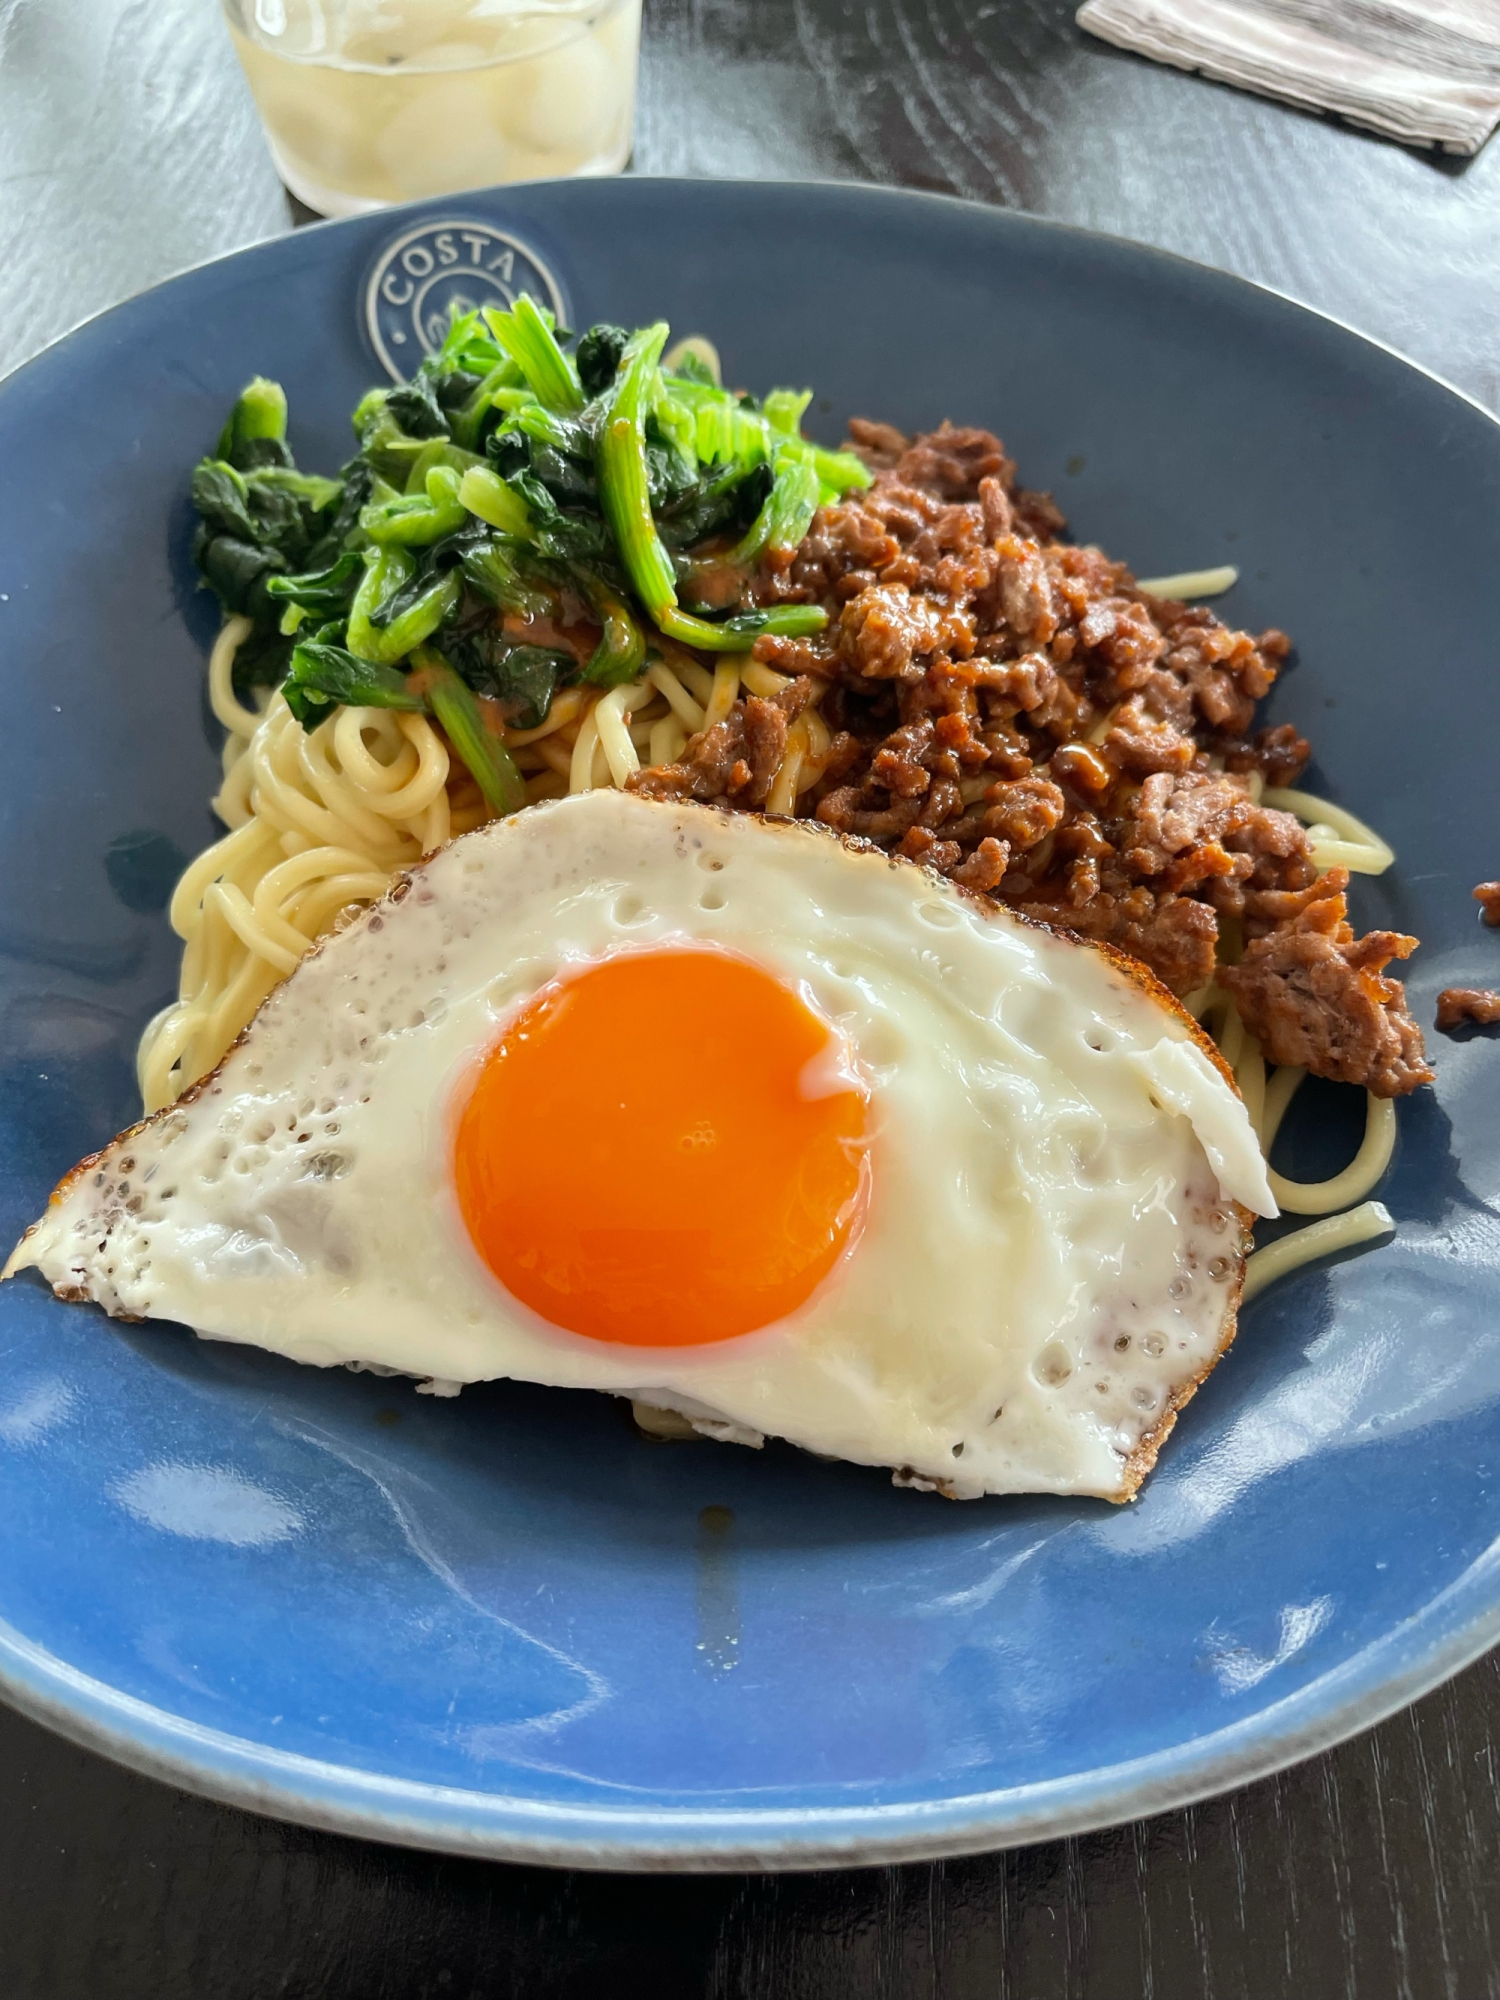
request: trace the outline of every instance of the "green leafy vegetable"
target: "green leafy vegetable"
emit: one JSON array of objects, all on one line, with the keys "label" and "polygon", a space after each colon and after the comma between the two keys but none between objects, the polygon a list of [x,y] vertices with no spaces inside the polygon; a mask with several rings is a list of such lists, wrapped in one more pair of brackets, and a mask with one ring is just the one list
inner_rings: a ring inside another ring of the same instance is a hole
[{"label": "green leafy vegetable", "polygon": [[309,729],[340,705],[423,707],[437,716],[490,798],[519,801],[519,781],[491,723],[538,727],[562,685],[621,686],[641,673],[655,629],[707,654],[747,651],[761,633],[810,635],[827,622],[821,605],[755,606],[761,563],[784,569],[820,506],[870,481],[862,462],[801,435],[811,392],[774,388],[762,401],[721,387],[703,357],[680,345],[664,368],[665,324],[634,331],[600,323],[575,340],[525,295],[511,309],[458,314],[409,382],[368,393],[353,413],[359,449],[334,479],[299,471],[287,442],[287,400],[277,384],[258,377],[241,392],[211,456],[193,472],[196,564],[225,607],[252,620],[235,660],[236,688],[284,682],[288,704]]},{"label": "green leafy vegetable", "polygon": [[545,719],[556,691],[577,678],[577,662],[573,655],[554,648],[528,644],[495,643],[488,634],[448,640],[448,657],[472,690],[497,702],[507,725],[523,729],[538,728]]},{"label": "green leafy vegetable", "polygon": [[601,413],[597,445],[600,499],[627,574],[648,613],[657,620],[676,603],[675,572],[652,515],[646,452],[645,418],[654,387],[655,373],[670,328],[660,322],[633,335],[625,347],[617,377]]},{"label": "green leafy vegetable", "polygon": [[242,471],[266,467],[289,467],[293,461],[285,442],[288,403],[279,384],[256,376],[241,393],[219,438],[216,455]]},{"label": "green leafy vegetable", "polygon": [[598,324],[583,335],[576,348],[576,366],[583,392],[592,399],[604,393],[614,381],[629,337],[623,329],[609,324]]},{"label": "green leafy vegetable", "polygon": [[423,370],[412,380],[386,393],[385,411],[408,437],[422,439],[445,437],[450,433],[448,419],[438,399],[434,379]]},{"label": "green leafy vegetable", "polygon": [[658,621],[661,631],[683,643],[710,652],[748,652],[761,634],[790,637],[807,637],[825,628],[828,613],[816,605],[793,604],[733,616],[721,622],[711,622],[673,608],[663,613]]},{"label": "green leafy vegetable", "polygon": [[484,464],[480,457],[445,438],[435,438],[428,441],[414,463],[408,476],[406,490],[410,494],[425,492],[427,474],[436,467],[448,467],[461,479],[466,470]]},{"label": "green leafy vegetable", "polygon": [[343,551],[332,564],[320,570],[298,575],[270,575],[266,581],[267,594],[273,599],[293,604],[309,613],[318,614],[325,618],[347,612],[364,568],[363,558],[358,550]]},{"label": "green leafy vegetable", "polygon": [[637,677],[645,661],[646,647],[644,636],[622,597],[600,579],[593,579],[589,591],[591,605],[603,626],[603,636],[583,672],[583,680],[607,688],[623,685]]},{"label": "green leafy vegetable", "polygon": [[492,526],[517,537],[526,537],[530,524],[530,517],[524,501],[507,483],[486,466],[475,466],[465,473],[459,487],[458,498],[464,508]]},{"label": "green leafy vegetable", "polygon": [[458,571],[423,572],[400,544],[393,543],[366,552],[366,572],[354,598],[348,619],[348,647],[359,658],[378,664],[395,664],[436,631],[459,602],[462,586]]},{"label": "green leafy vegetable", "polygon": [[449,546],[457,552],[466,582],[479,597],[516,617],[527,619],[554,616],[560,609],[557,585],[540,571],[530,545],[517,537],[473,531],[456,537]]},{"label": "green leafy vegetable", "polygon": [[353,417],[362,455],[372,473],[402,492],[413,468],[425,447],[427,437],[410,435],[401,424],[398,411],[391,409],[390,392],[375,391],[362,400]]},{"label": "green leafy vegetable", "polygon": [[437,648],[425,645],[417,648],[412,662],[430,708],[491,807],[501,814],[513,813],[525,803],[525,783],[499,735],[489,725],[472,690]]},{"label": "green leafy vegetable", "polygon": [[772,487],[749,530],[733,552],[732,561],[750,565],[768,551],[787,557],[804,538],[819,504],[820,482],[817,469],[805,453],[791,445],[777,448]]},{"label": "green leafy vegetable", "polygon": [[422,711],[425,705],[422,694],[412,691],[405,676],[394,668],[366,661],[335,645],[304,640],[292,650],[290,669],[281,689],[291,711],[307,730],[316,727],[339,705]]},{"label": "green leafy vegetable", "polygon": [[515,362],[537,399],[549,408],[565,414],[581,410],[585,401],[576,368],[554,336],[552,316],[543,312],[528,295],[522,294],[509,314],[486,308],[483,316],[498,346]]},{"label": "green leafy vegetable", "polygon": [[425,491],[409,492],[387,501],[373,501],[362,510],[359,520],[360,529],[379,545],[427,546],[455,532],[465,524],[467,511],[460,499],[461,475],[448,465],[436,464],[425,474]]}]

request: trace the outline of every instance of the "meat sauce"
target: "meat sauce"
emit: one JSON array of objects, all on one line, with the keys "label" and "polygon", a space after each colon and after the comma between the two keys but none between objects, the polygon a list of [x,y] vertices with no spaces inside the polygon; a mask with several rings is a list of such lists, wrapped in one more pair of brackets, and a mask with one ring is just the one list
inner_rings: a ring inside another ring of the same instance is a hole
[{"label": "meat sauce", "polygon": [[1306,764],[1310,746],[1289,724],[1256,731],[1255,713],[1291,649],[1285,634],[1234,632],[1205,609],[1151,596],[1101,551],[1060,540],[1066,523],[1049,496],[1020,488],[1000,441],[986,431],[949,427],[910,440],[890,426],[856,420],[850,437],[875,475],[871,488],[821,510],[789,565],[762,567],[750,584],[754,602],[818,602],[830,611],[829,627],[810,641],[761,637],[755,658],[793,678],[777,698],[743,697],[725,720],[689,740],[678,762],[638,773],[630,782],[647,795],[763,808],[794,717],[813,698],[833,736],[820,776],[797,806],[837,830],[871,839],[1032,916],[1137,955],[1179,996],[1221,979],[1268,1058],[1395,1096],[1431,1079],[1420,1031],[1386,965],[1415,949],[1416,939],[1385,931],[1357,938],[1347,920],[1345,871],[1317,872],[1301,822],[1257,802],[1261,784],[1288,785]]}]

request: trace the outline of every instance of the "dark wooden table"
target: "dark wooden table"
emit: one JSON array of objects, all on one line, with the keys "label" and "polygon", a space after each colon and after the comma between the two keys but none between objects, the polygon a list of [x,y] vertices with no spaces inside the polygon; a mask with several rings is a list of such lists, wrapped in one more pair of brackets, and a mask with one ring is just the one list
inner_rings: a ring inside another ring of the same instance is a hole
[{"label": "dark wooden table", "polygon": [[[1069,1996],[1298,2000],[1500,1996],[1500,1654],[1366,1736],[1290,1773],[1181,1813],[1064,1843],[928,1867],[783,1878],[640,1879],[562,1875],[387,1850],[225,1811],[123,1772],[0,1709],[0,2000],[414,2000],[701,1995],[721,2000],[1049,2000]],[[635,166],[649,172],[879,180],[959,193],[1144,239],[1277,286],[1394,345],[1492,406],[1500,403],[1500,144],[1470,163],[1431,158],[1117,54],[1079,35],[1062,0],[648,0]],[[0,354],[13,362],[81,316],[189,262],[291,225],[209,0],[0,0],[0,243],[9,293]]]}]

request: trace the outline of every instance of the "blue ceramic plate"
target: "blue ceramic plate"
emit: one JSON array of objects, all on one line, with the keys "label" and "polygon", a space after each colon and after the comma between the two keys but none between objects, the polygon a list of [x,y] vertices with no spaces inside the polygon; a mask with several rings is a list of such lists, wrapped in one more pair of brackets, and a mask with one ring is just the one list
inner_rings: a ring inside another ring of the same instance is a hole
[{"label": "blue ceramic plate", "polygon": [[[31,1275],[0,1290],[0,1676],[17,1705],[124,1761],[226,1800],[353,1833],[524,1859],[616,1867],[793,1866],[920,1857],[1055,1835],[1174,1805],[1283,1765],[1370,1723],[1469,1661],[1500,1634],[1500,1049],[1434,1037],[1438,1086],[1400,1105],[1400,1149],[1383,1195],[1400,1223],[1395,1241],[1262,1294],[1135,1505],[1003,1500],[955,1506],[789,1450],[645,1445],[610,1399],[498,1383],[436,1405],[405,1384],[319,1371],[55,1302]],[[201,688],[214,610],[189,567],[187,473],[253,371],[286,383],[299,462],[332,469],[349,451],[348,410],[389,360],[409,367],[449,300],[548,288],[573,325],[663,317],[718,340],[734,381],[816,383],[815,426],[832,441],[851,412],[927,427],[947,415],[993,427],[1087,537],[1152,573],[1233,561],[1243,578],[1222,608],[1233,624],[1289,628],[1300,648],[1271,705],[1315,737],[1312,785],[1377,823],[1401,857],[1390,876],[1358,885],[1359,919],[1420,934],[1410,987],[1421,1020],[1445,983],[1500,983],[1500,935],[1479,926],[1470,886],[1500,871],[1494,635],[1500,628],[1500,428],[1478,408],[1386,351],[1268,292],[1145,249],[972,206],[887,191],[622,180],[498,191],[299,233],[187,274],[86,326],[2,385],[4,655],[0,1234],[10,1243],[66,1168],[136,1114],[131,1054],[141,1024],[173,991],[178,954],[163,908],[176,869],[210,837],[216,758]],[[1356,1093],[1308,1087],[1279,1162],[1308,1176],[1352,1152]]]}]

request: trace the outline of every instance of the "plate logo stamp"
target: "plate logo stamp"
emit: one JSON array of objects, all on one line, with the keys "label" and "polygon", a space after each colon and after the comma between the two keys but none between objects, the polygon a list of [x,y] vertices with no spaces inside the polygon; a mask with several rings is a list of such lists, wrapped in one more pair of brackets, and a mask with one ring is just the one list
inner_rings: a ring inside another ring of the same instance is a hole
[{"label": "plate logo stamp", "polygon": [[384,249],[365,283],[364,325],[374,351],[392,378],[401,381],[413,374],[424,357],[441,345],[453,314],[487,306],[508,309],[523,291],[551,309],[559,323],[567,323],[565,300],[558,281],[539,255],[518,237],[491,224],[473,219],[430,221],[407,230]]}]

